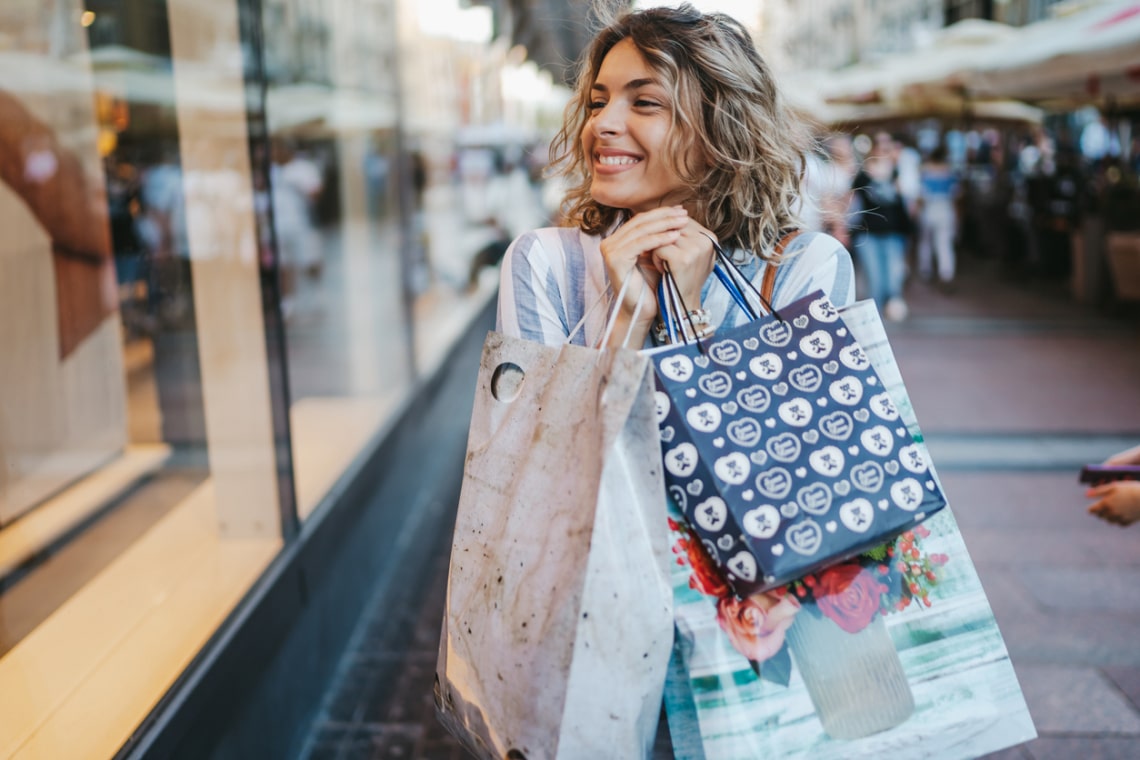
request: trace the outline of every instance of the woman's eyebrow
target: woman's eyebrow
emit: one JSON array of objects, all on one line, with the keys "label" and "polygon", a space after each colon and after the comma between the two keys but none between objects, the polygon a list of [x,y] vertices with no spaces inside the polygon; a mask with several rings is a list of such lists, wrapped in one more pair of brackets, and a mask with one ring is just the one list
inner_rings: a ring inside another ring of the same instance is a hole
[{"label": "woman's eyebrow", "polygon": [[[645,86],[657,84],[656,80],[649,78],[633,79],[625,85],[622,89],[627,90],[635,90]],[[604,92],[608,92],[609,88],[603,84],[596,83],[591,86],[592,90]]]}]

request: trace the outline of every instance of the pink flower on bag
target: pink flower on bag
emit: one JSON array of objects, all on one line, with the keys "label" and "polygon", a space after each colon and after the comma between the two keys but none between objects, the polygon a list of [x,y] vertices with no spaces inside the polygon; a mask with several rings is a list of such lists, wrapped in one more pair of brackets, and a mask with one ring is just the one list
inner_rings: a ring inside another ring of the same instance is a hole
[{"label": "pink flower on bag", "polygon": [[793,596],[775,592],[764,592],[742,599],[729,595],[722,597],[717,603],[717,621],[735,649],[753,662],[761,662],[775,655],[783,646],[786,633],[801,605]]},{"label": "pink flower on bag", "polygon": [[828,568],[817,575],[814,590],[814,598],[819,610],[848,633],[856,633],[864,629],[879,611],[881,596],[890,589],[859,564],[845,563]]}]

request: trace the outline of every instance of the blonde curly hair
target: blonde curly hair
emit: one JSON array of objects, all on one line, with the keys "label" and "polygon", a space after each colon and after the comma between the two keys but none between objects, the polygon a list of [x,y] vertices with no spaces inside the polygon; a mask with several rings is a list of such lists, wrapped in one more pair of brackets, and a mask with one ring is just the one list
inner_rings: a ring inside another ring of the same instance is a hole
[{"label": "blonde curly hair", "polygon": [[601,205],[590,196],[589,158],[583,152],[581,138],[590,121],[591,90],[606,54],[618,43],[627,39],[633,42],[669,91],[674,105],[665,155],[672,157],[688,156],[694,146],[702,159],[690,167],[673,162],[673,170],[694,191],[695,218],[715,233],[723,244],[774,260],[776,241],[799,224],[800,185],[804,170],[804,157],[813,144],[809,128],[790,113],[779,93],[771,71],[742,25],[723,13],[701,13],[687,3],[675,8],[656,8],[627,12],[606,25],[596,36],[580,62],[575,91],[565,110],[563,125],[551,144],[551,164],[555,173],[567,177],[568,188],[563,205],[564,222],[589,234],[602,234],[627,214],[627,210]]}]

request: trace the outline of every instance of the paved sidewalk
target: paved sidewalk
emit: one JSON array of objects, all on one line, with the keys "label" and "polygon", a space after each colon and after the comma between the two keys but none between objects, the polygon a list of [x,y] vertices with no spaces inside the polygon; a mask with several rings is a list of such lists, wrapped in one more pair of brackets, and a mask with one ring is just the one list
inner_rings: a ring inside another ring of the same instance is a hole
[{"label": "paved sidewalk", "polygon": [[[1077,307],[1059,285],[1003,283],[975,262],[951,297],[914,285],[909,292],[911,319],[889,327],[894,349],[955,513],[994,610],[1040,735],[1035,741],[991,755],[1001,760],[1140,759],[1140,525],[1124,530],[1089,517],[1077,478],[1079,467],[1140,440],[1140,311],[1131,308],[1108,311]],[[407,566],[404,578],[391,579],[375,605],[364,611],[360,628],[304,755],[307,759],[412,758],[459,760],[467,757],[435,722],[431,693],[446,576],[447,535],[443,535],[421,566]]]}]

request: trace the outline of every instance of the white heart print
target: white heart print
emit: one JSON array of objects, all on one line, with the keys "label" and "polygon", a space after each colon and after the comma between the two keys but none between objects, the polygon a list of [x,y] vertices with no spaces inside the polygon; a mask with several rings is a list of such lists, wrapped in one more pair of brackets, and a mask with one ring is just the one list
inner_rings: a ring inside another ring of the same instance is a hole
[{"label": "white heart print", "polygon": [[822,531],[818,523],[811,519],[807,519],[789,528],[785,534],[785,539],[789,547],[801,555],[810,556],[818,551],[822,542]]},{"label": "white heart print", "polygon": [[730,376],[726,373],[722,371],[714,371],[699,378],[698,385],[706,394],[715,398],[722,398],[728,395],[732,388],[732,381]]},{"label": "white heart print", "polygon": [[877,416],[887,421],[893,421],[898,419],[899,415],[898,411],[887,392],[883,392],[870,397],[870,406],[872,410]]},{"label": "white heart print", "polygon": [[809,456],[809,464],[814,471],[826,477],[836,477],[842,472],[845,462],[845,455],[836,446],[824,446],[812,452]]},{"label": "white heart print", "polygon": [[732,574],[744,581],[749,582],[754,580],[756,576],[756,564],[754,558],[746,551],[740,551],[727,562],[727,566]]},{"label": "white heart print", "polygon": [[815,483],[800,488],[796,497],[798,505],[806,512],[817,515],[824,515],[828,510],[832,502],[831,490],[821,483]]},{"label": "white heart print", "polygon": [[699,432],[710,433],[718,428],[722,419],[721,411],[718,406],[710,402],[705,402],[689,409],[686,413],[686,419],[691,428]]},{"label": "white heart print", "polygon": [[829,395],[838,403],[849,406],[853,406],[859,403],[863,395],[863,387],[861,381],[857,378],[852,376],[844,377],[832,382],[829,388]]},{"label": "white heart print", "polygon": [[697,451],[695,445],[685,442],[665,453],[664,460],[666,469],[673,475],[679,478],[685,478],[692,474],[696,468],[698,461]]},{"label": "white heart print", "polygon": [[781,500],[790,492],[793,481],[790,473],[784,467],[773,467],[758,474],[756,481],[756,486],[759,491],[770,499],[776,501]]},{"label": "white heart print", "polygon": [[902,447],[899,451],[899,460],[903,467],[913,473],[921,474],[927,471],[927,464],[922,454],[920,447],[916,443],[911,445]]},{"label": "white heart print", "polygon": [[797,397],[790,400],[779,405],[778,410],[779,417],[787,424],[794,427],[806,427],[811,421],[813,414],[813,407],[806,399]]},{"label": "white heart print", "polygon": [[754,413],[759,413],[764,411],[770,406],[771,398],[769,391],[761,385],[752,385],[741,390],[737,393],[736,400],[742,408]]},{"label": "white heart print", "polygon": [[800,456],[801,448],[799,440],[791,432],[784,432],[769,439],[765,446],[768,453],[775,460],[786,463],[794,462]]},{"label": "white heart print", "polygon": [[688,357],[681,354],[674,354],[663,359],[659,365],[660,372],[667,378],[676,382],[685,382],[693,375],[693,366],[692,362]]},{"label": "white heart print", "polygon": [[712,360],[723,366],[731,367],[735,365],[740,361],[742,354],[740,344],[733,340],[723,340],[712,344],[708,349],[708,354]]},{"label": "white heart print", "polygon": [[870,453],[882,457],[886,457],[892,451],[894,444],[894,438],[890,430],[881,425],[876,425],[862,432],[860,438],[863,448]]},{"label": "white heart print", "polygon": [[654,395],[656,419],[659,424],[665,420],[671,408],[671,402],[668,394],[662,391],[655,391]]},{"label": "white heart print", "polygon": [[727,520],[728,512],[726,503],[719,496],[711,496],[710,498],[694,506],[693,511],[693,518],[697,525],[706,531],[713,533],[719,532],[724,526]]},{"label": "white heart print", "polygon": [[822,373],[816,365],[810,364],[805,364],[791,370],[788,375],[788,379],[792,386],[798,390],[805,393],[812,393],[818,389],[822,383],[823,378]]},{"label": "white heart print", "polygon": [[740,447],[751,448],[758,444],[761,439],[763,428],[757,420],[747,417],[743,417],[729,423],[726,428],[726,432],[729,438]]},{"label": "white heart print", "polygon": [[769,380],[773,380],[779,377],[783,370],[783,361],[780,356],[772,352],[768,352],[753,358],[749,361],[749,369],[753,374],[762,379]]},{"label": "white heart print", "polygon": [[868,366],[869,362],[860,345],[852,344],[841,349],[839,353],[839,358],[842,364],[853,370],[863,370]]},{"label": "white heart print", "polygon": [[899,507],[907,511],[913,512],[921,505],[923,498],[922,485],[915,478],[904,478],[893,484],[890,489],[891,500]]},{"label": "white heart print", "polygon": [[669,494],[680,511],[685,512],[687,504],[687,496],[685,490],[678,485],[669,485],[668,490]]},{"label": "white heart print", "polygon": [[760,339],[770,346],[778,348],[786,345],[791,341],[793,331],[790,325],[781,321],[774,321],[766,324],[761,327],[759,331],[759,335]]},{"label": "white heart print", "polygon": [[864,533],[870,529],[874,516],[874,508],[868,500],[863,498],[857,498],[849,502],[844,503],[840,508],[839,513],[840,520],[851,532]]},{"label": "white heart print", "polygon": [[741,452],[733,452],[716,460],[714,467],[714,471],[721,480],[730,485],[740,485],[747,480],[751,467],[748,457]]},{"label": "white heart print", "polygon": [[800,340],[799,345],[800,349],[804,354],[817,359],[821,359],[827,357],[831,352],[834,344],[832,336],[827,332],[823,330],[816,330]]},{"label": "white heart print", "polygon": [[828,323],[838,320],[838,313],[833,304],[825,296],[812,302],[809,306],[809,312],[816,320]]},{"label": "white heart print", "polygon": [[775,535],[779,527],[781,520],[780,512],[773,506],[765,504],[745,513],[742,522],[742,526],[746,533],[758,539],[768,539]]}]

